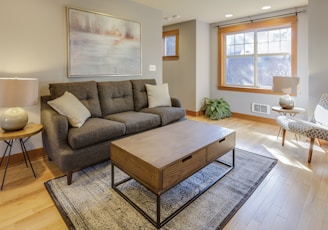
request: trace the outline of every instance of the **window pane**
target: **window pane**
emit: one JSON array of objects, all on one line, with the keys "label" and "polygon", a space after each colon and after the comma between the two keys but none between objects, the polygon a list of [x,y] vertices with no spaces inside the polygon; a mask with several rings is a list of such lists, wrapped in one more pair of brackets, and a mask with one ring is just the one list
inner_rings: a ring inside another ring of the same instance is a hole
[{"label": "window pane", "polygon": [[257,39],[258,43],[267,43],[268,41],[268,32],[266,31],[259,31],[257,34]]},{"label": "window pane", "polygon": [[245,52],[243,53],[248,54],[254,54],[254,32],[247,32],[249,33],[245,33]]},{"label": "window pane", "polygon": [[281,52],[283,52],[288,53],[286,52],[290,53],[291,51],[291,42],[289,41],[281,41]]},{"label": "window pane", "polygon": [[269,43],[267,42],[261,42],[263,43],[258,43],[258,54],[264,54],[268,53],[268,49]]},{"label": "window pane", "polygon": [[257,33],[258,41],[258,52],[259,54],[280,53],[290,53],[291,51],[291,29],[289,28],[283,28],[281,29],[273,29],[265,31],[260,31]]},{"label": "window pane", "polygon": [[261,86],[272,86],[272,76],[291,76],[291,56],[289,55],[280,55],[278,56],[262,56],[258,57],[257,67],[258,85]]},{"label": "window pane", "polygon": [[254,32],[249,32],[245,33],[245,43],[249,43],[254,44]]},{"label": "window pane", "polygon": [[176,37],[174,36],[168,36],[167,38],[166,36],[164,40],[165,44],[165,54],[163,55],[168,56],[175,56],[176,54]]},{"label": "window pane", "polygon": [[234,55],[234,45],[230,45],[226,47],[226,54],[227,56],[232,55]]},{"label": "window pane", "polygon": [[240,34],[236,34],[235,37],[235,44],[244,44],[245,40],[244,39],[244,33],[238,33]]},{"label": "window pane", "polygon": [[235,57],[231,58],[227,58],[226,61],[226,85],[245,86],[254,86],[254,58],[252,57]]},{"label": "window pane", "polygon": [[272,30],[270,31],[269,32],[269,41],[272,42],[279,42],[280,40],[280,30]]},{"label": "window pane", "polygon": [[254,44],[245,44],[245,53],[243,53],[247,55],[248,54],[254,54]]},{"label": "window pane", "polygon": [[227,35],[226,38],[226,45],[234,45],[234,35]]},{"label": "window pane", "polygon": [[226,55],[228,56],[239,55],[243,55],[254,54],[254,32],[249,32],[245,33],[240,33],[233,35],[227,35],[225,36],[226,42]]},{"label": "window pane", "polygon": [[233,54],[237,55],[240,55],[244,53],[244,44],[240,45],[235,45],[235,53]]},{"label": "window pane", "polygon": [[269,49],[268,53],[280,53],[280,42],[270,42],[269,45]]}]

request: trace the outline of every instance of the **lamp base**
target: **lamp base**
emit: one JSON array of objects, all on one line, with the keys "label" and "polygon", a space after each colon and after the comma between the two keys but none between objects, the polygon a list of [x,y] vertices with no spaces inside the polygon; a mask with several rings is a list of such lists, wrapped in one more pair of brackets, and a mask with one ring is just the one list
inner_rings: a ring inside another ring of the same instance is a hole
[{"label": "lamp base", "polygon": [[284,109],[293,109],[294,107],[294,103],[295,103],[293,98],[289,95],[287,94],[282,96],[281,96],[279,100],[279,105]]},{"label": "lamp base", "polygon": [[28,121],[28,114],[24,109],[17,107],[13,108],[10,108],[8,109],[0,115],[0,126],[3,130],[8,132],[13,131],[15,131],[23,129],[26,125]]}]

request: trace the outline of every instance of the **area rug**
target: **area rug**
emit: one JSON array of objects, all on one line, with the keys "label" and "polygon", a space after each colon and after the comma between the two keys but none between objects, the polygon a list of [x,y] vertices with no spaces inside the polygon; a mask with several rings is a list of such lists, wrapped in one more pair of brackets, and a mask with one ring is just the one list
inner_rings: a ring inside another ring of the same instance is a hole
[{"label": "area rug", "polygon": [[[111,167],[110,162],[105,162],[73,174],[73,183],[68,187],[66,177],[55,178],[45,182],[45,186],[66,223],[69,229],[109,229],[114,230],[127,229],[157,229],[118,194],[111,187]],[[241,150],[236,148],[235,155],[235,168],[186,208],[161,228],[166,230],[175,229],[222,229],[238,210],[247,200],[276,164],[278,160]],[[226,166],[213,162],[203,169],[179,184],[161,196],[161,218],[164,218],[199,191],[211,181],[216,179]],[[130,180],[119,188],[145,211],[155,218],[156,202],[156,197],[136,181]],[[115,181],[125,178],[126,174],[115,168]],[[229,161],[232,153],[227,153],[224,160]]]}]

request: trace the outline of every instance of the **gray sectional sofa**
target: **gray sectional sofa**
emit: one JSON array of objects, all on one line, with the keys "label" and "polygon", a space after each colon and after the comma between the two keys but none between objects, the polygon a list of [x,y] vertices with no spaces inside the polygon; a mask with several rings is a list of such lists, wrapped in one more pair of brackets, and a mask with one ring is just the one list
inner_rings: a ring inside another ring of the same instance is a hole
[{"label": "gray sectional sofa", "polygon": [[[110,141],[169,124],[180,120],[185,119],[185,110],[178,99],[171,98],[172,106],[164,106],[152,108],[148,108],[148,99],[145,84],[157,85],[155,79],[139,79],[137,80],[131,80],[100,82],[92,81],[49,84],[50,95],[45,96],[41,96],[41,122],[44,127],[42,134],[42,139],[44,148],[49,157],[67,176],[67,183],[71,185],[73,172],[94,164],[110,159]],[[90,111],[91,117],[87,119],[83,125],[79,128],[71,126],[66,117],[60,114],[46,103],[62,96],[67,91],[72,94]]]}]

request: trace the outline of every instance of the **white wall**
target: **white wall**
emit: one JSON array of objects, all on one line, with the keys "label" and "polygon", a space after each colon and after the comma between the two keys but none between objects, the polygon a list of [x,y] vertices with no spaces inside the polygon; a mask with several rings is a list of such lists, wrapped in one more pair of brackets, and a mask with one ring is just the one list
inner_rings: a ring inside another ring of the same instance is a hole
[{"label": "white wall", "polygon": [[196,95],[196,30],[196,20],[180,23],[169,26],[164,27],[162,31],[168,31],[172,30],[179,29],[179,60],[167,60],[163,61],[163,81],[169,83],[170,95],[173,97],[177,97],[181,102],[184,108],[190,111],[195,111],[196,107],[195,103]]},{"label": "white wall", "polygon": [[[270,118],[276,118],[277,113],[270,111],[269,115],[254,113],[251,112],[251,103],[253,102],[270,105],[270,107],[277,105],[279,100],[280,95],[272,95],[253,93],[238,92],[219,90],[217,89],[218,83],[218,57],[217,26],[221,23],[216,23],[211,25],[211,74],[210,86],[211,88],[211,98],[217,98],[224,97],[230,105],[232,112],[255,116]],[[308,13],[298,13],[298,38],[297,69],[298,77],[300,77],[300,81],[301,89],[299,94],[295,98],[296,106],[308,109],[307,99],[308,97],[308,50]],[[270,16],[283,14],[287,12],[285,11],[270,14]],[[305,7],[298,10],[306,9]],[[295,9],[291,10],[295,12]],[[262,18],[265,15],[261,15]],[[245,19],[241,19],[243,22]],[[301,115],[304,117],[307,115]]]},{"label": "white wall", "polygon": [[328,19],[327,11],[328,7],[328,1],[324,0],[309,0],[309,5],[308,9],[309,15],[309,97],[310,111],[313,111],[322,93],[328,93],[328,60],[327,62],[328,47],[327,43],[328,39],[328,28],[326,24]]},{"label": "white wall", "polygon": [[210,97],[210,83],[209,85],[210,79],[210,47],[209,43],[210,39],[210,25],[201,21],[197,20],[196,35],[196,92],[195,107],[195,111],[200,111],[205,97]]},{"label": "white wall", "polygon": [[[118,80],[142,78],[155,78],[158,83],[162,83],[162,15],[160,11],[126,0],[30,0],[26,1],[16,0],[0,0],[0,26],[1,30],[0,43],[0,77],[35,77],[39,79],[40,85],[40,95],[48,94],[48,84],[56,82],[84,81],[92,79],[98,81]],[[69,5],[78,8],[104,13],[118,17],[130,19],[141,22],[142,28],[142,76],[103,77],[93,78],[67,78],[67,59],[66,6]],[[40,105],[30,107],[25,109],[28,110],[31,122],[40,122]],[[27,145],[28,149],[42,148],[41,134],[31,138]],[[149,65],[156,65],[157,72],[149,72]],[[13,153],[22,152],[16,143]],[[1,142],[0,147],[0,151],[2,154],[5,145]],[[1,107],[0,112],[5,109]]]},{"label": "white wall", "polygon": [[189,111],[198,112],[201,108],[204,97],[209,97],[210,93],[209,81],[210,77],[210,53],[209,38],[210,34],[209,30],[210,28],[209,24],[197,20],[193,20],[164,27],[164,31],[179,29],[179,59],[177,60],[163,61],[163,81],[169,83],[170,90],[170,94],[175,97],[179,98],[182,103],[183,107]]}]

